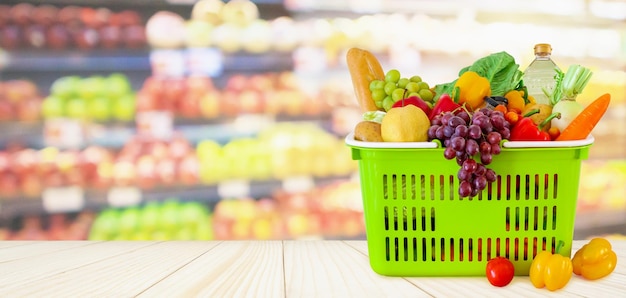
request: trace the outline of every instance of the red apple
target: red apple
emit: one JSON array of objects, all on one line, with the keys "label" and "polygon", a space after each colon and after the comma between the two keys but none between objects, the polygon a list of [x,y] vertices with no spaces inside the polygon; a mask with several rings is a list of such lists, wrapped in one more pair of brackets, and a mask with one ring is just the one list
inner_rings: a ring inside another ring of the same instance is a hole
[{"label": "red apple", "polygon": [[192,94],[186,94],[181,98],[177,101],[177,105],[176,110],[179,115],[185,118],[191,118],[191,119],[200,117],[202,113],[201,112],[200,102],[198,98]]},{"label": "red apple", "polygon": [[225,89],[229,91],[234,91],[239,92],[243,90],[248,88],[248,79],[245,75],[239,74],[235,74],[228,78],[225,88]]},{"label": "red apple", "polygon": [[105,48],[111,49],[116,48],[121,44],[122,40],[122,31],[119,26],[111,25],[103,25],[99,30],[101,45]]},{"label": "red apple", "polygon": [[77,47],[81,49],[92,49],[98,45],[99,41],[99,34],[95,29],[91,28],[79,28],[73,32],[73,40]]},{"label": "red apple", "polygon": [[181,160],[178,165],[178,178],[183,184],[188,185],[193,185],[198,183],[199,181],[200,163],[197,157],[194,152],[190,153]]},{"label": "red apple", "polygon": [[210,77],[204,76],[192,75],[187,78],[186,81],[187,88],[187,92],[199,96],[208,92],[215,89],[212,79]]},{"label": "red apple", "polygon": [[155,158],[149,155],[145,155],[140,157],[137,161],[136,168],[137,182],[140,188],[146,189],[156,187],[157,172],[156,167],[157,166]]},{"label": "red apple", "polygon": [[22,101],[17,104],[17,117],[20,121],[29,122],[34,122],[40,120],[41,103],[42,103],[41,99],[34,97],[27,99]]},{"label": "red apple", "polygon": [[11,21],[11,6],[7,5],[1,5],[0,3],[0,27],[4,26],[5,25]]},{"label": "red apple", "polygon": [[141,25],[143,22],[142,18],[137,11],[131,10],[124,10],[118,13],[117,14],[118,19],[119,17],[120,26],[126,26]]},{"label": "red apple", "polygon": [[13,198],[17,197],[19,189],[18,178],[12,173],[4,172],[0,172],[0,188],[3,192],[0,192],[0,197],[9,198]]},{"label": "red apple", "polygon": [[43,188],[43,182],[41,178],[33,172],[23,174],[19,180],[20,190],[24,196],[29,197],[38,197],[41,195]]},{"label": "red apple", "polygon": [[58,21],[59,23],[64,25],[67,26],[75,26],[81,23],[80,18],[80,16],[81,8],[77,6],[71,5],[64,7],[60,9],[57,15]]},{"label": "red apple", "polygon": [[158,103],[157,99],[155,95],[144,90],[141,91],[136,94],[136,108],[137,112],[139,112],[154,111],[159,109]]},{"label": "red apple", "polygon": [[400,100],[395,103],[392,107],[392,108],[399,107],[403,107],[407,105],[412,105],[416,106],[421,109],[427,114],[425,115],[430,115],[431,108],[430,108],[427,103],[420,98],[416,96],[411,96],[411,97]]},{"label": "red apple", "polygon": [[193,152],[193,149],[190,144],[187,140],[180,136],[177,136],[172,139],[168,144],[169,152],[170,157],[174,158],[175,160],[179,160]]},{"label": "red apple", "polygon": [[264,106],[263,97],[261,93],[257,91],[249,90],[244,90],[239,95],[239,113],[247,113],[258,114],[264,112]]},{"label": "red apple", "polygon": [[0,100],[0,121],[9,121],[14,120],[15,114],[15,109],[13,105],[9,102],[6,100]]},{"label": "red apple", "polygon": [[157,176],[161,183],[168,185],[174,184],[176,181],[176,161],[172,158],[166,158],[157,162],[157,168],[156,166]]},{"label": "red apple", "polygon": [[22,32],[21,28],[19,26],[12,24],[8,24],[0,28],[0,47],[9,50],[18,48],[23,45]]},{"label": "red apple", "polygon": [[220,106],[220,110],[224,116],[236,116],[239,112],[239,92],[230,90],[226,90],[222,92]]},{"label": "red apple", "polygon": [[122,27],[122,41],[125,46],[129,48],[140,48],[145,47],[147,43],[146,39],[145,28],[143,25],[138,24],[136,25],[131,25]]},{"label": "red apple", "polygon": [[36,7],[29,3],[20,3],[15,5],[11,9],[10,13],[13,21],[16,24],[23,26],[30,24],[32,20],[33,13]]},{"label": "red apple", "polygon": [[163,91],[163,100],[171,104],[172,104],[179,100],[183,98],[187,90],[187,88],[185,80],[181,78],[171,78],[164,81]]},{"label": "red apple", "polygon": [[56,22],[59,10],[56,6],[46,4],[42,4],[34,8],[32,18],[34,22],[45,27],[49,26]]},{"label": "red apple", "polygon": [[70,33],[66,27],[62,25],[58,24],[53,25],[49,26],[46,32],[46,38],[47,44],[50,48],[55,49],[64,49],[68,47],[70,43],[71,39]]}]

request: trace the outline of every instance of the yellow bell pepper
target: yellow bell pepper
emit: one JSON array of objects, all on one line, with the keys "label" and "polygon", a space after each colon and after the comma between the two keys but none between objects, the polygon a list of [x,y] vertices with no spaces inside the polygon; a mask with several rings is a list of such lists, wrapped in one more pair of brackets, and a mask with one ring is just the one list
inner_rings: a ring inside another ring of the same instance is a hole
[{"label": "yellow bell pepper", "polygon": [[479,74],[473,71],[465,71],[457,80],[454,88],[456,93],[455,98],[458,96],[458,104],[464,104],[472,110],[480,108],[485,103],[484,98],[491,95],[490,83],[488,79],[479,75]]},{"label": "yellow bell pepper", "polygon": [[524,109],[525,105],[525,101],[523,97],[523,91],[514,90],[510,90],[512,91],[507,92],[504,97],[507,99],[507,110],[511,111],[515,110],[517,112],[521,113]]},{"label": "yellow bell pepper", "polygon": [[617,257],[615,252],[612,249],[611,243],[607,240],[603,238],[595,238],[586,244],[576,252],[572,260],[574,273],[582,276],[587,279],[592,280],[598,279],[607,276],[615,269],[617,261]]},{"label": "yellow bell pepper", "polygon": [[569,281],[572,275],[573,267],[571,259],[568,257],[563,256],[559,254],[553,254],[549,251],[542,251],[536,255],[531,264],[529,274],[532,284],[537,288],[542,288],[545,286],[548,290],[553,291],[563,288]]}]

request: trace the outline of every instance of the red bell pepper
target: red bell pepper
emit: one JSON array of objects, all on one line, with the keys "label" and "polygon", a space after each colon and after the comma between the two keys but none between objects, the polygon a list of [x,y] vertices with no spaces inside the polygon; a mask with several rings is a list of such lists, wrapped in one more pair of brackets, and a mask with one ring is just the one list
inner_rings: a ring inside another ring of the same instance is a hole
[{"label": "red bell pepper", "polygon": [[542,122],[537,126],[530,117],[533,114],[539,112],[538,108],[537,110],[532,111],[528,113],[520,120],[515,124],[511,130],[510,139],[512,141],[551,141],[551,138],[548,132],[542,131],[543,127],[549,123],[552,119],[556,117],[560,117],[560,113],[553,113]]},{"label": "red bell pepper", "polygon": [[435,116],[445,112],[452,111],[456,110],[462,106],[453,101],[449,94],[445,93],[440,96],[432,110],[429,116],[429,119],[432,120]]}]

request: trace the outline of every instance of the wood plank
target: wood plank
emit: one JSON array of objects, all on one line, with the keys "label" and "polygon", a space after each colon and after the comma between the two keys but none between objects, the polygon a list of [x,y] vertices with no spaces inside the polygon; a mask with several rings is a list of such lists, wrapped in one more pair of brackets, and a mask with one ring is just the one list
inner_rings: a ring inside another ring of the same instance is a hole
[{"label": "wood plank", "polygon": [[343,242],[339,241],[285,241],[284,260],[286,288],[286,296],[323,297],[384,297],[388,296],[399,297],[426,297],[430,296],[414,285],[401,278],[386,277],[376,274],[370,267],[368,259],[365,255]]},{"label": "wood plank", "polygon": [[12,246],[8,246],[1,249],[0,254],[0,263],[20,259],[31,258],[37,256],[56,252],[57,251],[74,248],[87,245],[92,245],[92,242],[78,241],[49,241],[45,242],[31,241],[26,241]]},{"label": "wood plank", "polygon": [[192,261],[200,255],[208,251],[218,243],[215,242],[188,241],[190,242],[145,242],[133,243],[125,242],[103,243],[97,246],[103,248],[106,252],[115,251],[118,246],[134,247],[134,249],[125,249],[122,253],[112,254],[105,258],[98,257],[97,251],[83,252],[87,257],[97,261],[84,263],[80,266],[71,266],[60,272],[36,279],[25,285],[12,285],[2,289],[2,291],[12,296],[34,296],[50,293],[60,297],[133,297]]},{"label": "wood plank", "polygon": [[31,245],[35,243],[37,243],[37,241],[0,241],[0,249],[15,247],[16,246]]},{"label": "wood plank", "polygon": [[141,294],[140,297],[152,297],[156,296],[167,297],[284,297],[283,250],[281,241],[224,241],[207,253],[200,256],[192,262],[181,268]]},{"label": "wood plank", "polygon": [[[78,246],[68,249],[46,254],[33,256],[0,263],[0,272],[10,272],[10,274],[0,274],[0,297],[14,296],[15,293],[10,290],[16,287],[29,287],[37,284],[39,280],[52,276],[65,274],[64,272],[90,264],[109,259],[114,256],[130,252],[146,246],[154,245],[154,243],[138,242],[104,242],[100,243],[84,242],[91,245]],[[52,244],[52,242],[40,242],[43,244]]]}]

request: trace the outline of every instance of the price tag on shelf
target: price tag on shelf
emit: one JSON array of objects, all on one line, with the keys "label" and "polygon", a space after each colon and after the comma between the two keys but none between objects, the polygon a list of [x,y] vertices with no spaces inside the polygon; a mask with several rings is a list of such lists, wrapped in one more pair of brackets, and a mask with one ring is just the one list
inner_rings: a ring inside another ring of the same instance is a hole
[{"label": "price tag on shelf", "polygon": [[312,73],[321,73],[327,69],[327,62],[328,64],[326,53],[323,48],[319,47],[300,47],[293,51],[294,70],[295,72]]},{"label": "price tag on shelf", "polygon": [[141,203],[142,199],[142,193],[140,189],[136,187],[115,187],[110,189],[107,195],[107,200],[110,206],[115,207],[123,207],[135,205]]},{"label": "price tag on shelf", "polygon": [[203,75],[213,77],[219,76],[223,70],[223,56],[221,50],[214,48],[188,48],[186,54],[186,62],[188,73],[192,75]]},{"label": "price tag on shelf", "polygon": [[161,49],[159,50],[153,50],[150,54],[150,62],[152,70],[152,74],[156,76],[167,77],[184,77],[186,69],[185,54],[183,50],[165,50]]},{"label": "price tag on shelf", "polygon": [[82,188],[75,186],[71,187],[57,187],[45,189],[42,194],[42,201],[44,210],[50,213],[68,212],[79,211],[83,209],[85,200],[84,191]]},{"label": "price tag on shelf", "polygon": [[228,181],[223,181],[217,185],[217,191],[220,198],[242,198],[250,196],[250,182],[246,180],[230,180]]},{"label": "price tag on shelf", "polygon": [[46,145],[62,148],[78,148],[83,146],[85,142],[85,128],[83,122],[77,119],[61,118],[56,119],[50,119],[45,121],[44,126],[44,140]]},{"label": "price tag on shelf", "polygon": [[142,136],[146,136],[166,140],[171,138],[173,134],[173,116],[171,112],[167,111],[149,111],[145,112],[138,112],[136,115],[137,134]]},{"label": "price tag on shelf", "polygon": [[282,184],[282,188],[287,192],[292,193],[300,193],[308,191],[314,188],[315,184],[314,179],[310,176],[293,176],[295,177],[290,177],[283,180]]}]

